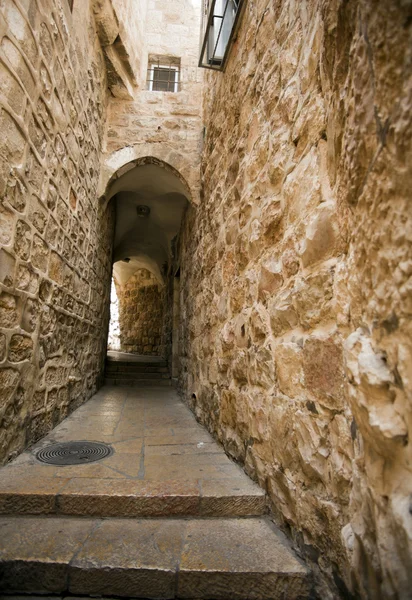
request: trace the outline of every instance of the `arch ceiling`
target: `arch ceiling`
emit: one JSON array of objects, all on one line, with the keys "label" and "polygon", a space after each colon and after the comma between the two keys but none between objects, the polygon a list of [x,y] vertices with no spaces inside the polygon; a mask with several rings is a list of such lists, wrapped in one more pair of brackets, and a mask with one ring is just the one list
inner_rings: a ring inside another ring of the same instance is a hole
[{"label": "arch ceiling", "polygon": [[[155,275],[159,282],[163,284],[163,265],[168,262],[171,255],[171,241],[178,234],[184,212],[188,204],[188,192],[186,187],[178,176],[172,171],[155,164],[142,164],[131,169],[116,179],[110,189],[110,195],[116,206],[116,222],[114,242],[113,271],[116,279],[122,286],[139,268],[146,268]],[[149,216],[139,216],[137,206],[147,206],[150,211]]]}]

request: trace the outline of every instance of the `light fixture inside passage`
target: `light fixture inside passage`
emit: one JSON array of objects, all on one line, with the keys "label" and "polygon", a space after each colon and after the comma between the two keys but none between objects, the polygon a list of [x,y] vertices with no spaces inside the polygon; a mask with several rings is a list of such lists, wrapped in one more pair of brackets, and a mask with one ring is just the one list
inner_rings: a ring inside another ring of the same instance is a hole
[{"label": "light fixture inside passage", "polygon": [[142,218],[147,217],[150,215],[150,207],[145,205],[137,205],[136,208],[137,215]]}]

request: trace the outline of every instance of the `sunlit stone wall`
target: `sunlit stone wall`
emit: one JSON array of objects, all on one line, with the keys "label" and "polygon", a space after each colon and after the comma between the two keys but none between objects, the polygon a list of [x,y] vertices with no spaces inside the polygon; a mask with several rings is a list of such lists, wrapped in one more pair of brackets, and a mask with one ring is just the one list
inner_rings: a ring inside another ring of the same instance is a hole
[{"label": "sunlit stone wall", "polygon": [[109,332],[108,349],[141,355],[163,355],[162,336],[164,324],[164,289],[150,272],[145,269],[140,269],[122,286],[114,281],[112,287],[111,314]]},{"label": "sunlit stone wall", "polygon": [[336,598],[348,588],[355,598],[410,598],[412,563],[411,479],[412,321],[412,214],[410,202],[412,183],[412,12],[411,2],[356,0],[346,2],[247,1],[243,21],[224,73],[207,73],[204,100],[206,133],[202,167],[203,201],[188,217],[181,241],[182,318],[186,325],[181,335],[182,390],[198,416],[226,448],[269,493],[273,509],[317,571],[322,572],[334,592],[320,591],[320,598]]},{"label": "sunlit stone wall", "polygon": [[75,2],[73,15],[66,0],[16,1],[0,2],[0,244],[0,463],[16,455],[27,445],[45,434],[74,408],[90,397],[97,389],[103,365],[108,324],[113,218],[111,210],[103,211],[98,207],[97,194],[106,97],[105,68],[94,27],[90,2]]}]

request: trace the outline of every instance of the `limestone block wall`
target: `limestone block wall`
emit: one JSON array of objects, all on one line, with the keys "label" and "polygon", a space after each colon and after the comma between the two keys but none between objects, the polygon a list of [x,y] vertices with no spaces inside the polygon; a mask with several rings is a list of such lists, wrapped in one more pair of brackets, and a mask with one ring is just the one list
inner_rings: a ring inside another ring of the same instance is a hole
[{"label": "limestone block wall", "polygon": [[[195,194],[199,188],[200,150],[202,135],[201,109],[202,71],[197,68],[201,11],[201,0],[177,0],[172,3],[165,0],[148,2],[144,27],[145,36],[141,36],[136,28],[136,44],[139,48],[141,57],[140,79],[137,83],[132,101],[113,97],[109,100],[105,140],[104,168],[109,173],[103,179],[101,192],[103,193],[105,184],[116,169],[124,165],[127,159],[116,161],[116,153],[129,149],[130,159],[151,156],[165,160],[174,166],[185,178]],[[146,89],[148,58],[151,54],[179,57],[181,61],[181,91],[176,93],[152,91]],[[113,1],[113,5],[117,7],[118,2]]]},{"label": "limestone block wall", "polygon": [[106,97],[103,62],[96,35],[89,1],[75,2],[72,15],[67,0],[10,0],[0,3],[0,243],[0,464],[12,457],[48,431],[73,409],[96,391],[103,363],[108,323],[111,250],[114,217],[110,208],[104,213],[98,207],[96,194]]},{"label": "limestone block wall", "polygon": [[141,71],[143,54],[142,50],[145,45],[145,27],[146,17],[149,0],[133,0],[133,2],[127,2],[124,0],[111,0],[112,5],[119,23],[122,34],[122,39],[125,49],[129,56],[129,63],[137,82]]},{"label": "limestone block wall", "polygon": [[91,0],[95,19],[96,28],[103,52],[105,63],[107,84],[114,97],[133,99],[133,90],[137,85],[140,78],[141,62],[141,49],[144,43],[143,37],[144,33],[143,29],[147,5],[147,0],[135,0],[131,2],[123,0]]},{"label": "limestone block wall", "polygon": [[349,597],[405,599],[410,597],[412,564],[411,477],[412,326],[411,322],[412,214],[410,207],[412,140],[412,15],[410,2],[355,0],[336,2],[313,0],[305,2],[256,0],[248,3],[225,73],[207,73],[204,104],[206,132],[202,169],[203,202],[188,213],[181,241],[182,320],[187,324],[179,339],[182,372],[180,382],[185,396],[202,422],[268,491],[275,514],[281,519],[317,572],[322,572],[330,586],[319,593],[322,598]]},{"label": "limestone block wall", "polygon": [[[164,292],[154,276],[145,269],[140,269],[122,286],[115,281],[118,303],[118,326],[119,348],[110,345],[111,337],[115,340],[115,335],[109,336],[109,349],[142,355],[163,355],[162,337],[163,333]],[[110,331],[116,332],[116,316],[114,310],[110,325]]]}]

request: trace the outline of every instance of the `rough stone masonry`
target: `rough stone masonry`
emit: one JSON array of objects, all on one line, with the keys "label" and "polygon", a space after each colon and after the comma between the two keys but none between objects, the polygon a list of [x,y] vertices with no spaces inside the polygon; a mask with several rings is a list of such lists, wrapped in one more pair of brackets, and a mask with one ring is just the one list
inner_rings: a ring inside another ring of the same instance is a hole
[{"label": "rough stone masonry", "polygon": [[76,14],[71,16],[67,1],[22,2],[8,0],[0,2],[0,134],[0,329],[0,461],[4,462],[22,451],[27,444],[40,438],[72,410],[95,392],[99,384],[106,345],[113,220],[112,207],[103,212],[96,201],[105,113],[106,89],[104,64],[87,3],[78,3]]},{"label": "rough stone masonry", "polygon": [[[115,281],[118,305],[117,320],[111,317],[109,329],[109,350],[114,350],[141,355],[162,356],[166,353],[162,343],[164,302],[164,296],[162,288],[151,273],[145,269],[140,269],[122,286]],[[110,344],[112,331],[117,333],[116,339]]]},{"label": "rough stone masonry", "polygon": [[[108,331],[114,209],[101,200],[113,178],[129,169],[131,160],[171,165],[189,187],[193,202],[186,216],[163,294],[162,352],[171,356],[174,275],[179,267],[179,387],[198,417],[271,496],[272,510],[317,572],[321,598],[409,599],[412,587],[412,478],[410,433],[412,426],[412,210],[412,4],[411,0],[248,0],[224,73],[206,73],[203,84],[197,62],[200,1],[74,0],[72,13],[68,0],[0,0],[0,462],[7,462],[92,395],[100,383]],[[181,56],[182,91],[172,95],[145,89],[149,54]]]},{"label": "rough stone masonry", "polygon": [[[10,460],[30,443],[40,438],[77,406],[89,398],[101,383],[107,341],[115,205],[99,200],[110,174],[133,158],[165,159],[182,169],[196,195],[199,188],[201,79],[196,68],[200,9],[189,0],[180,0],[172,7],[160,2],[148,11],[149,0],[81,0],[0,0],[0,130],[0,395],[0,463]],[[149,52],[169,53],[173,50],[181,55],[182,92],[176,94],[149,93],[146,89],[146,72]],[[163,19],[162,36],[157,32]],[[166,336],[162,325],[162,341]]]},{"label": "rough stone masonry", "polygon": [[315,567],[327,574],[336,597],[347,592],[361,598],[410,599],[412,587],[412,457],[410,440],[412,425],[412,208],[412,3],[408,1],[253,1],[248,3],[224,74],[208,72],[204,87],[206,137],[202,161],[202,204],[188,216],[181,242],[182,296],[185,332],[179,344],[183,350],[180,384],[197,416],[271,496],[272,507]]}]

